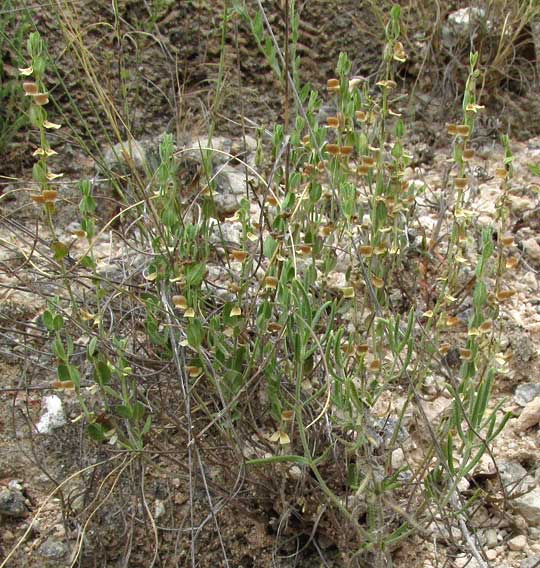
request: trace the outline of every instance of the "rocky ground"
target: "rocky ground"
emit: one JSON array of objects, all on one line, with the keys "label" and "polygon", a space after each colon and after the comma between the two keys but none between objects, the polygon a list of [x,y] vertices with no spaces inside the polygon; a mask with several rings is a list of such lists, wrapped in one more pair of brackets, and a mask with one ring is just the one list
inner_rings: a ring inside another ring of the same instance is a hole
[{"label": "rocky ground", "polygon": [[[40,317],[46,307],[43,292],[32,282],[40,261],[29,260],[31,251],[39,251],[51,236],[45,226],[39,225],[39,240],[34,239],[40,211],[19,188],[30,183],[30,172],[23,169],[18,182],[2,185],[2,216],[0,224],[0,487],[0,561],[20,542],[15,555],[3,566],[28,567],[69,566],[80,543],[81,528],[72,526],[64,514],[67,505],[75,514],[85,510],[95,455],[86,454],[78,405],[72,392],[51,389],[52,375]],[[540,178],[529,169],[530,164],[540,164],[539,126],[518,108],[514,121],[527,127],[516,128],[510,146],[515,157],[511,196],[511,230],[514,254],[520,260],[506,283],[518,293],[504,306],[500,361],[493,403],[515,414],[492,448],[493,459],[486,457],[458,490],[468,500],[478,490],[489,499],[478,501],[471,518],[490,566],[502,568],[532,568],[540,565],[540,463],[539,456],[540,402]],[[417,201],[418,234],[430,235],[437,225],[437,213],[430,204],[445,188],[444,176],[451,153],[443,128],[444,101],[419,92],[414,99],[421,110],[409,140],[414,166],[407,170],[408,181],[425,187],[424,198]],[[149,526],[128,524],[118,500],[105,503],[94,520],[101,530],[89,526],[89,544],[82,561],[82,566],[147,566],[153,543]],[[188,514],[182,468],[157,455],[146,473],[147,487],[142,489],[153,515],[162,530],[163,566],[188,566],[185,539],[166,528],[175,516]],[[213,79],[205,62],[220,55],[214,40],[204,52],[195,48],[204,44],[200,30],[205,28],[215,41],[219,18],[207,6],[198,11],[192,1],[171,9],[162,25],[166,45],[176,47],[176,55],[192,63],[183,78],[193,87]],[[327,20],[324,1],[313,2],[302,27],[302,55],[311,62],[310,77],[321,85],[332,74],[337,52],[356,42],[361,31],[376,22],[359,22],[354,15],[354,2],[340,2],[321,57],[319,23]],[[226,539],[231,545],[232,566],[318,566],[321,562],[316,552],[299,563],[275,558],[272,536],[275,528],[266,516],[247,518],[240,524],[224,511],[218,519]],[[495,105],[479,131],[468,206],[480,227],[492,224],[501,183],[494,174],[503,157],[503,150],[494,135],[500,114]],[[222,115],[235,120],[241,114],[264,126],[279,115],[280,103],[268,94],[274,86],[268,70],[257,66],[253,45],[246,39],[240,40],[245,93],[241,109],[237,108],[233,89],[226,94]],[[476,560],[455,551],[464,536],[459,526],[448,528],[441,519],[434,519],[431,541],[417,537],[396,552],[395,566],[476,568]],[[76,182],[82,178],[94,178],[103,216],[116,212],[107,185],[102,183],[93,163],[81,151],[67,149],[67,175],[57,184],[65,198],[60,236],[69,240],[78,227]],[[233,245],[238,242],[241,225],[232,215],[245,191],[245,171],[242,164],[216,158],[214,166],[218,182],[216,201],[222,221],[219,235]],[[122,270],[145,271],[148,258],[118,237],[114,227],[102,232],[95,248],[99,273],[111,278],[121,277]],[[187,176],[200,169],[199,147],[207,143],[204,121],[198,113],[201,93],[192,88],[187,96],[184,124],[193,125],[177,136],[177,155]],[[241,157],[246,164],[254,165],[257,142],[253,136],[239,137],[237,124],[223,119],[213,140],[213,148]],[[160,121],[163,106],[171,101],[153,99],[135,153],[141,161],[156,152],[164,126]],[[424,441],[414,413],[406,417],[407,438],[391,458],[393,467],[416,462]],[[433,376],[425,387],[424,412],[436,424],[450,404],[443,377]],[[354,60],[357,73],[372,73],[379,53],[379,36],[373,36],[370,46]],[[218,539],[211,531],[202,533],[203,567],[221,563]],[[381,418],[402,408],[403,397],[398,390],[381,400]],[[131,480],[139,479],[129,463],[120,463],[125,480],[118,482],[120,493],[129,494]],[[343,285],[345,266],[338,263],[329,284],[337,289]],[[148,85],[160,84],[163,73],[146,62]],[[225,276],[218,263],[209,269],[209,279],[219,288]],[[342,564],[330,541],[324,555],[337,567]],[[99,142],[109,164],[115,161],[115,152],[103,141]],[[188,31],[180,38],[175,20],[189,21]],[[122,560],[126,534],[132,545],[130,558]],[[471,249],[465,261],[474,266],[477,251]],[[84,251],[84,242],[75,241],[73,254]],[[251,216],[258,217],[258,205],[252,205]],[[112,476],[115,465],[107,463]],[[84,476],[75,473],[88,467]]]},{"label": "rocky ground", "polygon": [[[54,485],[86,462],[76,441],[80,434],[77,422],[78,408],[73,396],[65,391],[54,394],[48,386],[52,372],[43,366],[41,353],[21,344],[19,332],[13,334],[6,326],[15,324],[31,337],[36,331],[36,323],[45,306],[37,293],[33,294],[20,264],[34,245],[30,240],[14,241],[13,226],[3,224],[0,230],[4,271],[1,276],[4,294],[0,316],[2,322],[2,375],[0,429],[3,458],[0,467],[0,514],[2,518],[1,544],[4,555],[24,535],[25,541],[17,557],[25,566],[66,565],[73,546],[73,533],[68,539],[62,515],[62,503],[57,494],[47,498]],[[518,291],[503,313],[504,329],[501,345],[501,372],[498,376],[494,404],[502,401],[504,410],[510,410],[515,417],[496,441],[493,450],[496,466],[487,455],[460,489],[463,496],[471,497],[473,485],[491,491],[489,503],[478,505],[472,516],[472,523],[485,547],[486,556],[494,567],[533,567],[540,559],[540,469],[538,460],[540,415],[540,361],[538,350],[540,343],[540,255],[538,181],[527,166],[540,161],[540,138],[512,143],[515,171],[511,201],[515,255],[521,259],[508,284]],[[502,148],[493,143],[482,151],[474,170],[477,174],[470,196],[470,205],[479,225],[490,225],[500,184],[493,173],[501,160]],[[233,245],[240,235],[239,222],[227,217],[235,208],[244,191],[244,166],[228,164],[218,159],[215,164],[220,190],[217,202],[224,218],[221,230]],[[128,262],[130,266],[145,265],[144,254],[136,254],[111,231],[104,231],[96,248],[100,274],[115,275]],[[450,149],[439,148],[429,166],[410,168],[407,174],[410,182],[425,185],[427,197],[442,191],[444,165],[450,155]],[[435,424],[451,403],[442,387],[443,378],[434,376],[426,388],[425,413]],[[444,542],[448,542],[447,527],[433,523],[433,543],[421,542],[422,567],[443,566]],[[423,439],[414,427],[416,417],[411,414],[404,424],[412,433],[404,445],[392,456],[393,464],[413,463]],[[30,229],[37,210],[25,206],[25,195],[15,193],[4,207],[9,216]],[[150,503],[157,520],[178,502],[178,493],[155,489]],[[230,152],[237,148],[248,148],[243,160],[253,162],[256,141],[248,139],[246,146],[233,138],[216,137],[214,147]],[[429,233],[436,224],[436,215],[427,201],[418,201],[418,222]],[[180,154],[197,164],[197,147],[206,143],[200,138],[193,138],[178,148]],[[255,541],[260,548],[259,557],[264,559],[270,543],[266,530],[256,523],[251,530],[263,532]],[[384,407],[399,410],[403,402],[398,392],[384,398]],[[453,558],[453,567],[475,566],[475,560],[465,556]],[[218,285],[224,276],[217,265],[210,269],[209,279]],[[157,139],[140,141],[141,157],[157,143]],[[343,274],[338,263],[332,280],[337,288],[341,287]],[[64,231],[66,237],[76,229],[75,221],[70,223],[68,209]],[[453,527],[451,539],[459,541],[462,537],[459,527]],[[68,179],[62,181],[62,190],[69,193],[73,188]],[[497,486],[499,474],[505,488],[504,492]],[[22,217],[9,214],[20,210],[26,212]],[[46,229],[42,228],[39,237],[47,239]],[[75,482],[69,490],[80,489]],[[175,485],[174,477],[165,481]],[[472,249],[469,261],[475,262]],[[76,252],[85,245],[76,244]],[[162,477],[158,470],[151,475]],[[259,215],[255,205],[252,214]]]}]

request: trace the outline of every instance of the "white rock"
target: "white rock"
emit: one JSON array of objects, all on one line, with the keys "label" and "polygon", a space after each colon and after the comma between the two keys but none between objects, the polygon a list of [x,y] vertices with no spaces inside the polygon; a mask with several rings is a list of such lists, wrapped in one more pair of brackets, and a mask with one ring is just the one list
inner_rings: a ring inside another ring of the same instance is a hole
[{"label": "white rock", "polygon": [[[485,18],[485,9],[474,7],[467,7],[455,11],[449,14],[447,21],[443,24],[442,33],[443,43],[448,47],[452,47],[460,40],[467,38],[475,23]],[[487,22],[488,29],[492,27],[491,22]]]},{"label": "white rock", "polygon": [[396,448],[392,453],[391,459],[391,463],[393,470],[397,470],[403,466],[405,461],[405,457],[404,452],[402,448]]},{"label": "white rock", "polygon": [[297,465],[294,465],[290,467],[288,472],[290,477],[293,479],[298,481],[298,480],[302,479],[302,472],[301,468]]},{"label": "white rock", "polygon": [[236,170],[230,166],[224,166],[216,176],[216,182],[217,188],[213,196],[218,213],[222,214],[228,214],[236,211],[240,206],[241,199],[247,196],[246,189],[246,177],[244,173]]},{"label": "white rock", "polygon": [[432,424],[437,422],[448,408],[451,405],[452,401],[442,396],[427,402],[423,402],[423,408],[427,418]]},{"label": "white rock", "polygon": [[459,27],[464,29],[468,27],[472,22],[476,21],[485,17],[485,10],[481,8],[471,7],[467,7],[455,11],[448,15],[448,23],[455,27]]},{"label": "white rock", "polygon": [[487,549],[485,553],[487,559],[491,561],[495,560],[497,558],[498,554],[496,550],[494,549]]},{"label": "white rock", "polygon": [[156,519],[164,515],[166,511],[164,502],[160,499],[156,499],[154,509],[154,516]]},{"label": "white rock", "polygon": [[515,551],[521,551],[525,549],[527,545],[527,540],[525,536],[523,535],[518,535],[508,541],[508,546],[510,550]]},{"label": "white rock", "polygon": [[540,397],[540,383],[524,383],[517,386],[514,395],[514,401],[519,405],[523,407],[525,406],[533,400],[538,397]]},{"label": "white rock", "polygon": [[533,490],[511,500],[512,507],[520,513],[530,525],[536,526],[540,526],[540,488],[536,487]]},{"label": "white rock", "polygon": [[534,206],[530,199],[526,197],[511,195],[509,198],[511,209],[516,213],[522,213],[528,209],[532,209]]},{"label": "white rock", "polygon": [[141,143],[135,140],[130,141],[123,141],[118,143],[112,147],[107,148],[104,153],[104,162],[110,166],[120,162],[127,163],[126,156],[131,158],[135,166],[138,168],[144,167],[146,160],[146,153]]},{"label": "white rock", "polygon": [[488,548],[494,548],[497,546],[498,542],[498,534],[497,530],[493,528],[490,528],[485,531],[484,535],[485,539],[485,543]]},{"label": "white rock", "polygon": [[38,433],[47,434],[53,430],[62,426],[65,425],[66,421],[61,399],[56,395],[51,395],[44,398],[44,402],[47,409],[36,426]]},{"label": "white rock", "polygon": [[459,557],[454,560],[454,565],[455,563],[456,568],[479,568],[479,565],[476,559],[472,558],[469,556],[462,556],[464,557]]},{"label": "white rock", "polygon": [[536,261],[540,261],[540,245],[535,237],[530,238],[522,241],[522,245],[526,254],[529,259]]},{"label": "white rock", "polygon": [[347,284],[346,276],[343,272],[333,271],[328,274],[327,281],[327,285],[330,289],[335,290],[340,290],[348,285]]},{"label": "white rock", "polygon": [[523,277],[522,282],[532,291],[537,291],[539,287],[539,283],[538,278],[533,272],[527,272]]}]

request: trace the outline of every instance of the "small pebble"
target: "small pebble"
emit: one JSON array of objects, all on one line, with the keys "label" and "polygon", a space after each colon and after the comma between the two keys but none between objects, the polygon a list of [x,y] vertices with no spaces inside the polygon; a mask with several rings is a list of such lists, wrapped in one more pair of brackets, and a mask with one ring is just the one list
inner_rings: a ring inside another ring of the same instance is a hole
[{"label": "small pebble", "polygon": [[496,529],[491,528],[486,530],[484,534],[485,536],[485,543],[488,548],[493,548],[497,546],[498,540],[498,534]]},{"label": "small pebble", "polygon": [[521,551],[525,549],[527,545],[527,538],[523,535],[518,535],[508,541],[508,548],[513,551]]},{"label": "small pebble", "polygon": [[391,463],[393,470],[397,470],[401,468],[404,464],[405,458],[403,450],[404,449],[398,448],[392,452],[391,461]]}]

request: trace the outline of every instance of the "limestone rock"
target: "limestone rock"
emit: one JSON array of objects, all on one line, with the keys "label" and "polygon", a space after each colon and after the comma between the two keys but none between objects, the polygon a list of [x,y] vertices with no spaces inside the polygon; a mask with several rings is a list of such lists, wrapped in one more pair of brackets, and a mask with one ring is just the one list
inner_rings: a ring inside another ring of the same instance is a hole
[{"label": "limestone rock", "polygon": [[106,149],[104,153],[104,161],[109,166],[113,166],[120,163],[129,163],[130,159],[132,159],[134,164],[137,168],[143,168],[146,162],[146,153],[142,143],[136,140],[130,141],[122,141],[113,146]]},{"label": "limestone rock", "polygon": [[519,405],[523,407],[530,403],[534,399],[540,396],[540,383],[525,383],[518,386],[515,391],[514,396],[514,401]]},{"label": "limestone rock", "polygon": [[247,196],[246,191],[246,176],[242,171],[238,171],[230,166],[224,166],[219,172],[216,177],[216,183],[217,189],[213,196],[218,214],[223,215],[229,214],[235,212],[240,206],[241,199]]},{"label": "limestone rock", "polygon": [[[485,19],[486,13],[483,8],[473,7],[466,7],[452,12],[448,15],[447,20],[443,25],[442,32],[443,43],[448,47],[454,47],[460,40],[462,41],[466,39],[474,28],[483,20]],[[488,29],[493,26],[488,21]]]},{"label": "limestone rock", "polygon": [[539,526],[540,524],[540,488],[534,488],[533,490],[512,500],[512,507],[521,514],[530,525]]},{"label": "limestone rock", "polygon": [[537,566],[540,562],[540,555],[533,555],[535,556],[531,556],[526,559],[522,560],[521,565],[520,563],[520,568],[533,568]]},{"label": "limestone rock", "polygon": [[535,398],[526,405],[521,414],[517,420],[515,428],[516,432],[523,432],[539,424],[540,422],[540,398]]},{"label": "limestone rock", "polygon": [[391,463],[393,470],[397,470],[401,468],[404,464],[405,462],[405,458],[403,449],[399,448],[396,448],[392,453],[391,459]]},{"label": "limestone rock", "polygon": [[536,237],[532,237],[521,242],[524,249],[525,253],[529,259],[535,262],[540,262],[540,245]]},{"label": "limestone rock", "polygon": [[518,535],[508,541],[508,546],[510,550],[515,551],[521,551],[525,549],[527,545],[527,538],[523,535]]}]

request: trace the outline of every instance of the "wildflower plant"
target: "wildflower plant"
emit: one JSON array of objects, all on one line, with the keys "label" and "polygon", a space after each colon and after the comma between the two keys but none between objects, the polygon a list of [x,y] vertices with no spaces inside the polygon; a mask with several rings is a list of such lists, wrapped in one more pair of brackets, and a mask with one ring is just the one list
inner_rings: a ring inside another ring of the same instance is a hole
[{"label": "wildflower plant", "polygon": [[[30,118],[40,137],[33,174],[41,192],[33,197],[43,207],[53,239],[52,253],[67,293],[51,299],[42,319],[51,336],[59,388],[75,387],[81,409],[80,419],[93,440],[137,456],[142,468],[150,465],[153,450],[161,452],[168,428],[178,433],[174,441],[190,471],[186,474],[193,524],[195,487],[202,486],[213,516],[215,511],[206,474],[205,458],[226,466],[220,469],[221,490],[236,495],[240,478],[265,502],[279,495],[283,503],[282,522],[293,512],[305,532],[332,535],[346,562],[375,560],[381,564],[399,542],[413,534],[421,534],[441,514],[463,530],[463,546],[482,559],[467,523],[467,503],[457,486],[471,474],[509,418],[491,401],[499,353],[499,315],[512,291],[504,289],[504,273],[513,266],[512,242],[505,234],[508,220],[507,199],[513,171],[509,142],[499,175],[502,191],[495,227],[486,228],[475,242],[469,189],[470,163],[474,155],[470,142],[481,106],[477,99],[478,55],[472,52],[463,100],[463,121],[447,127],[453,143],[453,176],[440,195],[438,228],[428,235],[415,212],[424,189],[409,181],[406,117],[401,116],[397,69],[408,57],[401,38],[401,9],[393,5],[386,24],[382,72],[374,83],[355,75],[349,57],[343,52],[323,94],[301,84],[301,68],[296,51],[300,18],[294,1],[285,3],[290,21],[282,50],[259,1],[255,16],[245,2],[233,2],[233,14],[249,25],[258,45],[284,90],[284,123],[274,125],[264,159],[253,166],[223,151],[219,157],[240,163],[249,179],[236,211],[226,219],[217,213],[216,149],[200,146],[201,170],[194,192],[185,193],[178,174],[184,150],[176,149],[172,134],[162,137],[157,165],[138,186],[135,201],[126,192],[119,217],[133,210],[146,263],[119,282],[101,273],[95,246],[102,227],[91,182],[79,181],[81,254],[56,238],[54,215],[58,192],[49,185],[62,174],[53,172],[49,160],[54,154],[46,132],[60,126],[48,120],[44,46],[38,34],[30,35],[24,89],[31,99]],[[421,395],[428,378],[439,374],[451,406],[436,424],[429,421]],[[414,413],[428,438],[418,457],[410,456],[406,430]],[[463,323],[457,309],[463,289],[470,291],[471,315]],[[452,342],[459,345],[460,370],[450,369],[445,358]],[[325,98],[336,111],[321,124],[319,112]],[[234,243],[225,237],[224,223],[235,224],[239,235]],[[83,345],[84,357],[75,360],[75,346]],[[404,451],[402,464],[392,459],[396,450]]]}]

